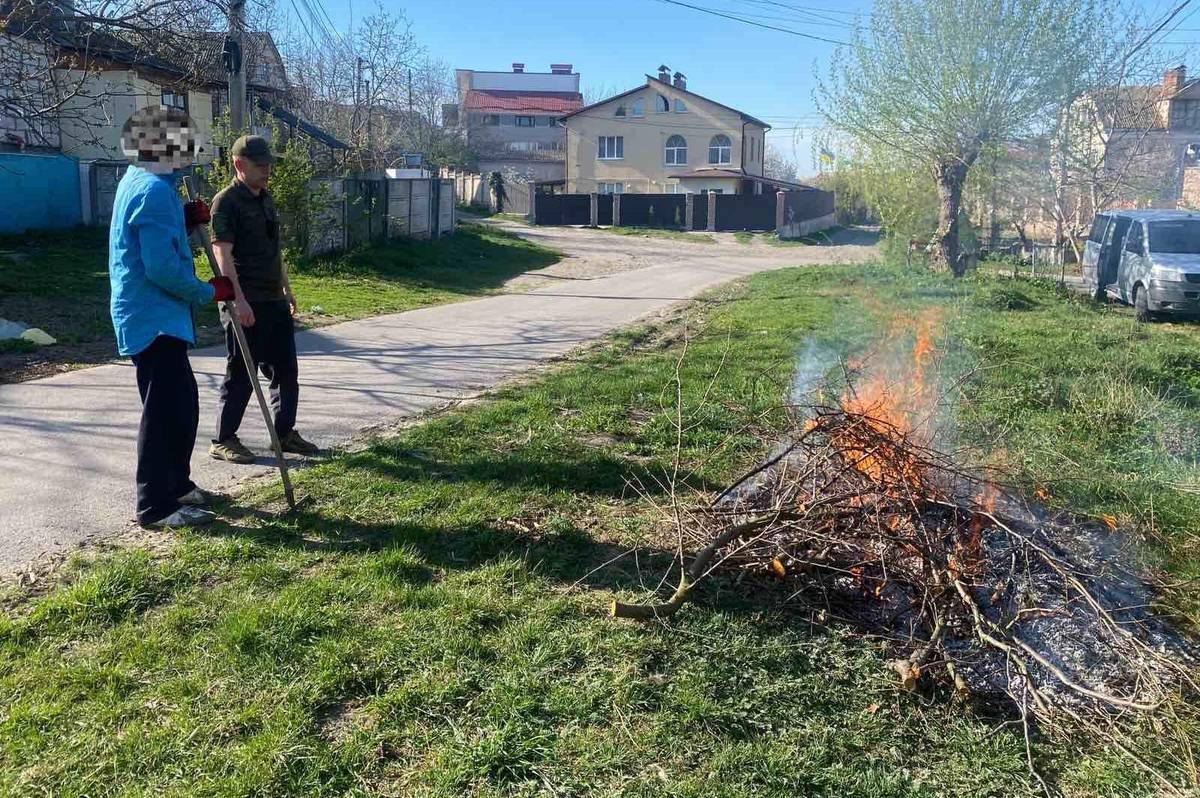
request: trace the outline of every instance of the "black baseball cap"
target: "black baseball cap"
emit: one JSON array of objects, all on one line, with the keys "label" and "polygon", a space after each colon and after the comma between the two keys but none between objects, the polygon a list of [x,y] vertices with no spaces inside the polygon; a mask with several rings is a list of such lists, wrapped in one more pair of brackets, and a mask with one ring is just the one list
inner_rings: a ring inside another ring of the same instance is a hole
[{"label": "black baseball cap", "polygon": [[254,135],[244,135],[235,141],[231,149],[231,156],[236,157],[242,157],[260,164],[275,164],[279,159],[271,150],[270,145],[265,137]]}]

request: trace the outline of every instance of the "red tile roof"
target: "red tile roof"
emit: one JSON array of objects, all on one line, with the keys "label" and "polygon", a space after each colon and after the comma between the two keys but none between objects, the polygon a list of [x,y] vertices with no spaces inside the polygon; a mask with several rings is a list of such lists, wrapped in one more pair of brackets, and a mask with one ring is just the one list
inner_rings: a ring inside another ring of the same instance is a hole
[{"label": "red tile roof", "polygon": [[489,90],[468,90],[464,100],[464,108],[469,111],[554,113],[570,113],[582,107],[582,95],[575,92]]}]

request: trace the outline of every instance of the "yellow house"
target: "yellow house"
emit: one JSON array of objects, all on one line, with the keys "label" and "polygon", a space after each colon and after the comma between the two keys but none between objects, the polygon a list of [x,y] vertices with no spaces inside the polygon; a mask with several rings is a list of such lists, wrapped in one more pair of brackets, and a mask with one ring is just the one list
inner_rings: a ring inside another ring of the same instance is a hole
[{"label": "yellow house", "polygon": [[644,85],[583,108],[560,119],[566,130],[566,193],[762,193],[763,157],[768,124],[747,114],[687,90],[686,77],[663,66],[656,77],[647,75]]}]

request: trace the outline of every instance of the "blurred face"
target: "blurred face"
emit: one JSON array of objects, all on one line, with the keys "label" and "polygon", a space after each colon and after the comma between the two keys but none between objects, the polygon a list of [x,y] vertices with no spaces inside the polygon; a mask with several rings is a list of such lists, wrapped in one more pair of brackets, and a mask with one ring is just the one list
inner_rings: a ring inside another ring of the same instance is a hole
[{"label": "blurred face", "polygon": [[247,158],[237,157],[235,161],[235,169],[240,180],[251,189],[257,191],[265,189],[269,182],[273,166],[269,163],[258,163]]},{"label": "blurred face", "polygon": [[199,148],[188,117],[180,111],[163,108],[151,107],[136,112],[125,124],[122,131],[122,151],[133,163],[153,173],[166,175],[191,165]]}]

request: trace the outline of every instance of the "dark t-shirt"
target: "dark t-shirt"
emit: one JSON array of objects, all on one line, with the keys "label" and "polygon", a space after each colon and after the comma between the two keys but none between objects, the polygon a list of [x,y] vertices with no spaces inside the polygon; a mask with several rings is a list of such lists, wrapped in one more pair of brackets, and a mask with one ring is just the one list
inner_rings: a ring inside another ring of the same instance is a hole
[{"label": "dark t-shirt", "polygon": [[234,261],[240,285],[247,300],[257,301],[283,298],[283,281],[280,248],[280,229],[278,213],[268,190],[264,190],[256,197],[244,184],[237,180],[217,194],[211,207],[213,241],[232,243]]}]

